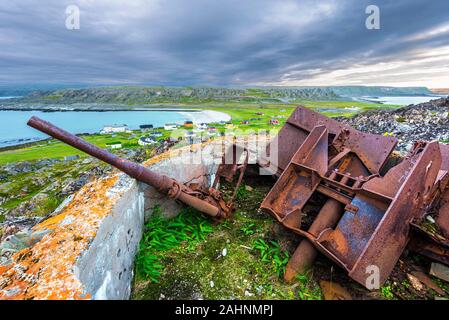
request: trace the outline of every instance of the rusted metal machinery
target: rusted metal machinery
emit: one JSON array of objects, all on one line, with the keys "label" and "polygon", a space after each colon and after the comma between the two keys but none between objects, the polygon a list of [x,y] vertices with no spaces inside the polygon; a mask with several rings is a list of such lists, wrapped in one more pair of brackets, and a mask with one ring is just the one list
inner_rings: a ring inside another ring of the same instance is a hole
[{"label": "rusted metal machinery", "polygon": [[[107,163],[119,169],[135,179],[143,182],[154,187],[159,191],[168,195],[170,198],[178,200],[208,215],[218,219],[223,219],[228,217],[232,210],[232,199],[228,203],[224,200],[220,191],[214,188],[204,191],[198,188],[193,189],[165,175],[161,175],[139,164],[118,157],[64,130],[59,128],[48,122],[34,116],[28,121],[28,125],[82,151]],[[227,172],[227,178],[232,180],[232,172]],[[214,185],[216,187],[217,181]]]},{"label": "rusted metal machinery", "polygon": [[[448,218],[446,195],[447,191],[449,152],[437,142],[418,142],[402,162],[387,171],[386,165],[397,142],[395,138],[363,133],[305,108],[298,107],[278,134],[279,165],[278,180],[260,207],[271,214],[282,224],[305,238],[299,245],[286,267],[285,280],[292,280],[298,272],[303,272],[313,263],[318,250],[346,270],[353,279],[365,286],[373,268],[378,270],[380,284],[385,281],[408,243],[413,222],[421,222],[431,209],[436,206],[440,209],[438,219],[440,225],[444,226]],[[304,209],[318,197],[324,198],[321,208],[311,224],[304,223]]]},{"label": "rusted metal machinery", "polygon": [[[223,155],[222,162],[219,166],[216,173],[215,178],[212,185],[212,190],[218,190],[218,185],[222,179],[230,183],[234,182],[236,176],[237,180],[231,197],[227,203],[227,208],[228,212],[233,211],[233,203],[244,176],[248,164],[249,158],[249,151],[245,147],[239,146],[234,143],[229,149],[228,151],[223,150]],[[239,163],[243,155],[244,155],[242,163]]]},{"label": "rusted metal machinery", "polygon": [[422,218],[413,220],[411,224],[412,230],[412,236],[409,248],[433,260],[440,262],[449,266],[449,173],[449,145],[443,144],[439,144],[442,159],[439,173],[432,191],[431,198],[431,204],[428,208],[425,215],[426,219]]}]

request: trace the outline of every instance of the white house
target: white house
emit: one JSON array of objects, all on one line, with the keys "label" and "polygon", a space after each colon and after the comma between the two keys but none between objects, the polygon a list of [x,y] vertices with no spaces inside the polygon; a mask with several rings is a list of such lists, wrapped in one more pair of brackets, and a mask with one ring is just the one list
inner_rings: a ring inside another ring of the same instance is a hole
[{"label": "white house", "polygon": [[108,149],[120,149],[122,148],[122,144],[118,142],[117,143],[113,143],[107,144],[106,145]]},{"label": "white house", "polygon": [[165,124],[164,127],[165,130],[173,130],[177,129],[177,125],[172,123],[167,123],[169,124]]},{"label": "white house", "polygon": [[218,134],[218,130],[214,127],[209,127],[207,132],[209,136],[214,136]]},{"label": "white house", "polygon": [[190,131],[185,131],[184,136],[187,138],[192,138],[196,137],[196,134],[194,132]]},{"label": "white house", "polygon": [[73,156],[68,156],[64,157],[64,161],[70,161],[75,160],[80,158],[80,156],[78,155],[71,155]]},{"label": "white house", "polygon": [[206,130],[208,127],[207,123],[201,123],[196,125],[197,128],[202,130]]},{"label": "white house", "polygon": [[162,137],[163,135],[163,133],[158,131],[156,131],[151,134],[151,135],[155,137]]},{"label": "white house", "polygon": [[126,124],[122,124],[124,125],[108,125],[104,126],[102,130],[99,132],[102,134],[118,133],[131,132],[131,131]]},{"label": "white house", "polygon": [[138,140],[138,144],[142,146],[144,146],[151,145],[156,143],[156,141],[155,141],[149,137],[142,137]]}]

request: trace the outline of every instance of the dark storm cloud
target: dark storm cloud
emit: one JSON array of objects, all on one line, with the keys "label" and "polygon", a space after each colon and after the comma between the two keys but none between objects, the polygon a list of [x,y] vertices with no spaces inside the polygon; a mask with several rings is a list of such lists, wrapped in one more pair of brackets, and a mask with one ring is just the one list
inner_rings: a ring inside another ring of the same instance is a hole
[{"label": "dark storm cloud", "polygon": [[[138,83],[183,85],[187,84],[222,85],[296,83],[307,84],[308,80],[319,79],[335,71],[401,60],[403,65],[396,66],[397,74],[390,70],[385,79],[400,83],[402,73],[408,62],[422,59],[415,54],[421,50],[431,52],[443,62],[447,57],[447,53],[442,53],[437,49],[448,47],[449,30],[435,33],[427,31],[449,23],[449,0],[407,0],[385,1],[338,0],[330,1],[236,0],[106,1],[17,0],[0,3],[0,82],[105,83]],[[381,15],[381,30],[367,30],[365,26],[365,7],[370,4],[379,5]],[[67,30],[65,26],[65,8],[71,4],[77,4],[81,11],[81,30]],[[354,71],[361,81],[370,84],[369,75]],[[351,73],[334,77],[344,84],[349,78]]]}]

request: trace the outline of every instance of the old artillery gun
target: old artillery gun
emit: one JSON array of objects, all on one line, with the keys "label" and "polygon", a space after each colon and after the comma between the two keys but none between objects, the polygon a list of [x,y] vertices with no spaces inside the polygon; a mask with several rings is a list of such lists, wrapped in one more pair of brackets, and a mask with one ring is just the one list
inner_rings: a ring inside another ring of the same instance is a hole
[{"label": "old artillery gun", "polygon": [[220,191],[216,189],[220,178],[223,177],[228,181],[232,181],[235,174],[239,173],[236,189],[239,187],[247,162],[239,165],[236,163],[220,165],[213,186],[207,190],[203,190],[199,188],[193,189],[165,175],[159,174],[141,165],[119,157],[104,150],[48,122],[37,117],[33,116],[27,124],[32,127],[82,151],[105,162],[122,171],[131,177],[137,180],[152,186],[162,193],[191,207],[216,219],[223,219],[228,218],[233,209],[233,199],[236,193],[226,202]]}]

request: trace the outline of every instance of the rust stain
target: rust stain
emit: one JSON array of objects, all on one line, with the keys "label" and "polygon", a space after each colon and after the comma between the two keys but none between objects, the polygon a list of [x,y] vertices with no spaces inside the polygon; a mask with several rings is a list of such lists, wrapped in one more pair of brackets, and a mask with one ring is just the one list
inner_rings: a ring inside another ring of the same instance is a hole
[{"label": "rust stain", "polygon": [[349,251],[349,247],[345,236],[339,229],[335,229],[337,230],[332,231],[331,238],[332,238],[332,242],[335,247],[336,251],[344,255],[347,255]]}]

